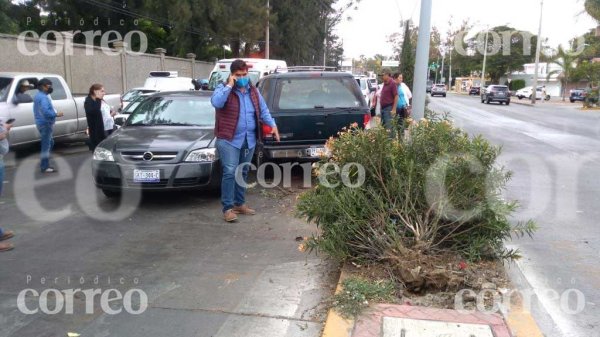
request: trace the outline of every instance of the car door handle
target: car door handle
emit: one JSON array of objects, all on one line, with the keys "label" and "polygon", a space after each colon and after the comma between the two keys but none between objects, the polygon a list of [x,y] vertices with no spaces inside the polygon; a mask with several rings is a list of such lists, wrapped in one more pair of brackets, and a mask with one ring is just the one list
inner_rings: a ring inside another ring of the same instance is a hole
[{"label": "car door handle", "polygon": [[325,122],[317,122],[314,124],[319,125],[325,125]]}]

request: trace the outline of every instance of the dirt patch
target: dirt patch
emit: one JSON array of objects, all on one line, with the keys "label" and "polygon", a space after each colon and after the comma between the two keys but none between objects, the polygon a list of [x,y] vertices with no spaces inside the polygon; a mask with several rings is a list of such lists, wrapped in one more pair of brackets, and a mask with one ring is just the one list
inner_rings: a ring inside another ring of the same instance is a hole
[{"label": "dirt patch", "polygon": [[387,261],[381,264],[365,265],[349,264],[344,267],[349,276],[358,276],[375,281],[380,280],[393,280],[397,287],[395,303],[446,309],[455,309],[455,301],[459,292],[463,297],[459,299],[465,310],[476,309],[478,300],[477,296],[481,296],[480,303],[487,309],[494,308],[494,296],[501,296],[509,290],[510,284],[502,263],[495,261],[486,261],[471,263],[464,261],[457,257],[439,256],[413,256],[404,260],[398,259]]}]

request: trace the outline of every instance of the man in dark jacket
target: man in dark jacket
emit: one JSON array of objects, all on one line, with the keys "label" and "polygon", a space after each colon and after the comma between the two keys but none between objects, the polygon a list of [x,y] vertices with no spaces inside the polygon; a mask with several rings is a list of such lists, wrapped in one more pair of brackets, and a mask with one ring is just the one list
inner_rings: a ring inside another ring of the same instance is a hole
[{"label": "man in dark jacket", "polygon": [[251,161],[257,141],[261,136],[259,121],[271,127],[276,140],[279,141],[279,135],[278,130],[265,102],[256,87],[251,84],[248,77],[248,66],[244,61],[239,59],[232,62],[230,69],[231,73],[226,83],[219,84],[212,96],[211,103],[216,109],[216,117],[215,134],[217,138],[216,145],[223,171],[221,191],[221,198],[225,222],[237,221],[237,214],[252,215],[256,212],[245,204],[245,187],[238,183],[236,179],[236,170],[239,165],[243,165],[242,174],[243,182],[246,182],[249,169],[247,163]]}]

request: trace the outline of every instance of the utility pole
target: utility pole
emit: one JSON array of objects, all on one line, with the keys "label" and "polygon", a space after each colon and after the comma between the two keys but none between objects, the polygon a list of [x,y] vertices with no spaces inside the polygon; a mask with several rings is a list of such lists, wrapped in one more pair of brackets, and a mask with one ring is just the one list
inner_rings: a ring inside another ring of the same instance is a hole
[{"label": "utility pole", "polygon": [[450,53],[449,70],[449,84],[448,88],[450,92],[451,91],[452,85],[452,54],[453,48],[451,47],[449,47]]},{"label": "utility pole", "polygon": [[484,89],[485,83],[485,74],[487,55],[488,43],[489,25],[486,30],[485,40],[484,55],[482,72],[481,77],[480,91]]},{"label": "utility pole", "polygon": [[325,16],[324,23],[325,21],[324,28],[324,40],[323,63],[324,68],[326,65],[326,61],[327,43],[327,19]]},{"label": "utility pole", "polygon": [[416,55],[415,70],[414,72],[415,76],[413,86],[413,115],[414,119],[418,120],[424,117],[426,94],[426,81],[429,62],[429,54],[431,30],[431,22],[432,0],[421,0],[419,27],[417,49]]},{"label": "utility pole", "polygon": [[267,0],[267,18],[265,44],[265,59],[269,59],[270,57],[270,11],[269,0]]},{"label": "utility pole", "polygon": [[[540,8],[540,12],[539,27],[537,39],[536,55],[535,62],[535,68],[534,79],[533,83],[531,99],[532,99],[532,104],[536,104],[537,97],[538,75],[539,64],[541,45],[542,20],[543,14],[543,6],[544,0],[541,0]],[[541,98],[544,99],[544,97]]]},{"label": "utility pole", "polygon": [[445,47],[444,49],[440,48],[442,51],[443,49],[442,58],[442,62],[440,75],[442,84],[446,85],[445,84],[444,70],[445,52]]}]

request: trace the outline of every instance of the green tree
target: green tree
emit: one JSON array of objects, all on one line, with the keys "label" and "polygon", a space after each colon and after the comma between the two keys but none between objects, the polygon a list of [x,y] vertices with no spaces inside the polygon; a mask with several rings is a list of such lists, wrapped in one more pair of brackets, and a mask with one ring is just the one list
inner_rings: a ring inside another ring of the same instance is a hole
[{"label": "green tree", "polygon": [[555,64],[561,67],[561,70],[555,70],[548,73],[547,78],[548,79],[552,76],[558,74],[558,77],[561,83],[562,88],[561,92],[562,100],[565,101],[566,89],[567,84],[572,81],[576,72],[577,64],[577,58],[573,50],[566,50],[561,46],[559,46],[556,55],[552,59],[550,63]]},{"label": "green tree", "polygon": [[585,0],[584,6],[587,13],[595,19],[595,20],[600,21],[600,0]]},{"label": "green tree", "polygon": [[412,33],[410,22],[406,21],[404,26],[404,30],[403,39],[400,56],[400,67],[399,71],[403,74],[403,80],[409,88],[413,88],[414,73],[414,69],[416,58],[416,50],[415,45],[413,45],[411,37]]},{"label": "green tree", "polygon": [[14,10],[15,5],[12,4],[10,0],[0,0],[0,32],[10,34],[17,34],[19,31],[19,24],[10,13]]}]

